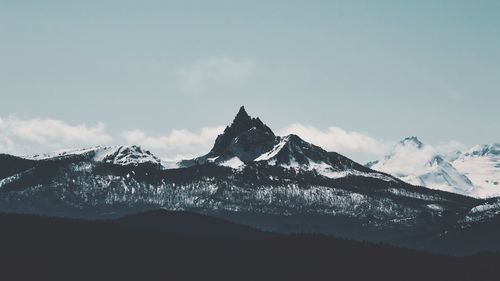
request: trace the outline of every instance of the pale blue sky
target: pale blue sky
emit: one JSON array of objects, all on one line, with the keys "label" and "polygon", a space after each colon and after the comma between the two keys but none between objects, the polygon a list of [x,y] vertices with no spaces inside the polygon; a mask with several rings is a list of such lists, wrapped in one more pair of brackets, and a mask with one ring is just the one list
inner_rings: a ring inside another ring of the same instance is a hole
[{"label": "pale blue sky", "polygon": [[253,115],[258,115],[273,128],[282,128],[292,123],[309,124],[321,130],[331,126],[364,133],[378,139],[396,140],[408,135],[416,135],[431,143],[456,140],[468,145],[500,141],[499,119],[500,89],[500,1],[241,1],[89,1],[38,1],[0,0],[0,116],[16,115],[21,118],[54,118],[73,124],[105,122],[111,134],[133,129],[140,129],[151,135],[163,135],[175,128],[192,130],[228,124],[241,104]]}]

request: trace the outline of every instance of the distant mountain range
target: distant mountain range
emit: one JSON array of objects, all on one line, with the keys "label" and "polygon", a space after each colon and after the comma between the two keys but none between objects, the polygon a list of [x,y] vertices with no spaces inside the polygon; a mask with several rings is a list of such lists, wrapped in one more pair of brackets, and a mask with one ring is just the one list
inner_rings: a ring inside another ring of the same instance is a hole
[{"label": "distant mountain range", "polygon": [[[485,233],[497,233],[495,219],[500,213],[500,198],[480,199],[449,192],[422,187],[422,179],[442,185],[455,182],[457,190],[467,191],[478,187],[473,182],[482,179],[462,172],[466,168],[481,160],[489,159],[493,149],[462,154],[451,160],[444,157],[434,157],[426,173],[414,181],[411,174],[390,174],[382,171],[397,157],[397,153],[367,167],[337,153],[327,151],[303,140],[298,135],[278,136],[258,118],[251,118],[242,106],[232,122],[216,140],[212,149],[205,155],[176,163],[167,163],[138,146],[99,147],[26,157],[0,155],[0,212],[22,213],[79,218],[114,218],[142,211],[164,209],[174,211],[188,211],[221,218],[271,232],[286,233],[320,233],[355,239],[389,243],[427,250],[451,253],[465,253],[500,249],[500,235],[483,237]],[[417,150],[425,148],[416,138],[403,141],[402,146],[412,145]],[[468,243],[458,240],[459,236],[469,237]]]},{"label": "distant mountain range", "polygon": [[416,137],[410,137],[401,141],[395,146],[390,154],[379,160],[368,163],[366,166],[373,169],[391,174],[408,183],[480,198],[488,198],[500,196],[500,144],[484,145],[478,145],[465,152],[460,151],[456,151],[446,154],[439,154],[431,150]]}]

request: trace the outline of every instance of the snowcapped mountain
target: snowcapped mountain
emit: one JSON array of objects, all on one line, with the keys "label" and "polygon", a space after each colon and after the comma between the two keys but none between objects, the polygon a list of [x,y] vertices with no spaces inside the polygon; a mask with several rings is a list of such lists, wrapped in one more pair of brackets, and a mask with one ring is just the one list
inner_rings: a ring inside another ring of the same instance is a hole
[{"label": "snowcapped mountain", "polygon": [[[242,106],[232,122],[216,140],[213,147],[206,155],[180,162],[172,169],[149,152],[137,146],[98,147],[23,158],[0,154],[0,211],[43,215],[93,218],[122,216],[126,214],[153,209],[183,210],[225,218],[235,222],[274,232],[309,232],[331,234],[354,239],[393,243],[408,246],[433,249],[434,245],[424,245],[433,239],[442,239],[444,231],[468,227],[477,222],[490,221],[496,205],[487,201],[409,184],[386,173],[373,170],[334,152],[329,152],[294,135],[277,136],[258,118],[251,118]],[[454,173],[447,159],[432,156],[421,161],[426,172],[419,180],[445,183],[467,181]],[[374,166],[389,167],[395,163],[401,163],[399,148],[414,151],[426,151],[427,147],[414,137],[402,142],[395,152]],[[401,170],[393,172],[399,176],[406,175]],[[453,249],[459,249],[460,245],[453,244]]]},{"label": "snowcapped mountain", "polygon": [[389,181],[396,181],[393,177],[369,169],[335,152],[328,152],[321,148],[303,140],[298,136],[293,134],[283,137],[277,136],[258,118],[253,118],[248,115],[244,107],[241,107],[231,125],[222,134],[218,136],[212,149],[208,154],[194,159],[181,161],[178,166],[185,167],[190,167],[207,163],[213,163],[224,166],[240,169],[248,164],[257,162],[266,164],[270,166],[276,166],[297,171],[313,171],[328,178],[340,178],[352,175],[377,178]]},{"label": "snowcapped mountain", "polygon": [[384,159],[368,163],[367,167],[394,175],[402,180],[411,184],[447,191],[480,198],[486,198],[500,196],[500,186],[498,186],[500,177],[500,160],[499,145],[488,145],[476,146],[466,153],[455,151],[451,154],[441,155],[436,152],[432,147],[424,145],[417,137],[409,137],[398,143],[389,154]]},{"label": "snowcapped mountain", "polygon": [[436,154],[436,152],[432,147],[424,145],[418,138],[413,136],[404,139],[397,144],[390,153],[381,160],[376,161],[366,164],[372,169],[385,172],[396,176],[402,180],[411,184],[460,194],[469,195],[474,194],[474,186],[468,177],[458,172],[455,168],[447,159],[447,157]]}]

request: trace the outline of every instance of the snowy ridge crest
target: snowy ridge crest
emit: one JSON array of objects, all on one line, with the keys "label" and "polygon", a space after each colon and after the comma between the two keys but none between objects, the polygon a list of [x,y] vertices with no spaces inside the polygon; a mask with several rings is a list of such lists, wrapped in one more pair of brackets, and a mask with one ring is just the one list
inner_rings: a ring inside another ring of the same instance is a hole
[{"label": "snowy ridge crest", "polygon": [[161,167],[162,165],[162,161],[150,152],[138,146],[132,145],[130,146],[99,146],[82,149],[74,149],[62,150],[51,153],[33,155],[29,156],[24,156],[23,158],[31,160],[49,160],[65,158],[81,157],[91,161],[127,166],[129,165],[134,166],[142,165],[146,164]]},{"label": "snowy ridge crest", "polygon": [[367,164],[367,167],[394,175],[404,181],[413,185],[417,185],[479,198],[487,198],[500,196],[500,144],[484,145],[479,145],[474,147],[465,153],[458,151],[454,151],[444,155],[439,154],[429,146],[425,145],[417,137],[409,137],[399,142],[389,154],[380,160],[373,161]]}]

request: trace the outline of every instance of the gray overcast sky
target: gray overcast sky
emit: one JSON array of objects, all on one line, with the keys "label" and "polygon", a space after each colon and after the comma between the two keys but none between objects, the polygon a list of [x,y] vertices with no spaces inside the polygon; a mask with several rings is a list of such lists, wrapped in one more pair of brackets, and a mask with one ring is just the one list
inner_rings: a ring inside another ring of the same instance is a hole
[{"label": "gray overcast sky", "polygon": [[[323,131],[332,126],[364,134],[379,140],[396,140],[408,135],[416,135],[430,143],[454,140],[467,144],[499,142],[500,66],[500,1],[350,1],[105,1],[34,1],[0,0],[0,117],[10,122],[41,118],[58,120],[71,125],[104,123],[114,142],[123,131],[139,129],[145,134],[158,137],[169,134],[176,128],[197,132],[203,127],[215,127],[229,123],[240,105],[245,105],[251,115],[259,116],[276,131],[297,122]],[[7,134],[4,125],[4,148],[17,132]],[[23,130],[22,134],[32,136]]]}]

